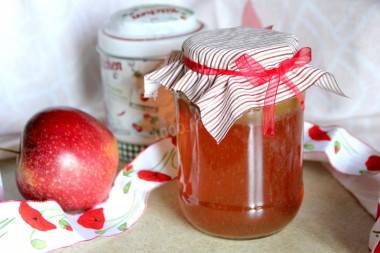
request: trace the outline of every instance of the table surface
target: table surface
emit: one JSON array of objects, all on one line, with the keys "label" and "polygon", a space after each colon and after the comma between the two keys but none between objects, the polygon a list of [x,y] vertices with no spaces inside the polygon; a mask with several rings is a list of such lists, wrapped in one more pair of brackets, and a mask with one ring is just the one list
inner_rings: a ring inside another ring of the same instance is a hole
[{"label": "table surface", "polygon": [[[295,219],[285,229],[274,235],[260,239],[248,240],[230,240],[217,238],[206,235],[193,228],[184,218],[177,202],[176,189],[176,180],[170,182],[157,189],[153,190],[149,197],[147,208],[141,220],[129,230],[117,236],[100,238],[77,244],[73,246],[55,251],[62,253],[113,252],[142,252],[146,253],[155,252],[269,252],[324,252],[354,253],[363,252],[368,252],[368,241],[370,231],[375,221],[348,191],[338,183],[323,165],[317,162],[304,162],[304,177],[305,191],[304,200],[300,210]],[[0,161],[0,167],[4,183],[5,199],[22,199],[15,185],[14,171],[16,166],[14,158],[9,160]]]}]

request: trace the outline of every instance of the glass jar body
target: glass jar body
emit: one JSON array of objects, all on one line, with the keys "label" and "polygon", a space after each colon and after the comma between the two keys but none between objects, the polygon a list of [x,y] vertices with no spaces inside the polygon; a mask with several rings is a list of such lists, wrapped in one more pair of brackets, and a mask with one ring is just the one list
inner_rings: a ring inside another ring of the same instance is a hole
[{"label": "glass jar body", "polygon": [[222,141],[218,145],[202,124],[198,107],[193,104],[182,94],[175,94],[178,132],[177,145],[179,157],[179,172],[178,189],[180,206],[185,216],[190,223],[203,232],[220,237],[235,239],[245,239],[262,237],[278,232],[283,228],[294,218],[300,207],[303,196],[302,165],[303,121],[303,112],[296,97],[276,104],[275,123],[275,137],[271,138],[263,135],[262,124],[262,110],[252,110],[246,113],[236,121]]}]

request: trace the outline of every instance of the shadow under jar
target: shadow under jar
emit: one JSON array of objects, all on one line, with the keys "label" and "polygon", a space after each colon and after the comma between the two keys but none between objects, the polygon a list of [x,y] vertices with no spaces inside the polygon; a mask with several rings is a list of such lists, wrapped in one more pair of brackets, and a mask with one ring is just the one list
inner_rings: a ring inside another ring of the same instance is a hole
[{"label": "shadow under jar", "polygon": [[179,200],[180,206],[185,216],[190,223],[203,232],[220,237],[234,239],[246,239],[262,237],[278,232],[283,228],[294,218],[300,207],[303,197],[303,184],[302,175],[303,111],[296,96],[276,104],[275,109],[275,138],[263,136],[262,121],[262,108],[249,111],[236,121],[222,141],[218,144],[203,126],[198,107],[189,101],[183,93],[175,93],[177,120],[179,165]]}]

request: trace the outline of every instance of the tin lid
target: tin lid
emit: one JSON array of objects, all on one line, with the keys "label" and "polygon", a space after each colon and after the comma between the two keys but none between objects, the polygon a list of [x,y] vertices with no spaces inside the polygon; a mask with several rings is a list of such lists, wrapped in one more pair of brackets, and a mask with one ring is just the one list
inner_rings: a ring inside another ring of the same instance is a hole
[{"label": "tin lid", "polygon": [[199,107],[202,121],[205,127],[218,143],[223,139],[235,121],[241,117],[244,113],[256,108],[263,108],[263,128],[265,135],[274,136],[274,104],[293,97],[297,95],[303,107],[302,92],[313,85],[329,90],[340,95],[344,95],[337,84],[332,74],[308,65],[311,58],[311,48],[298,49],[298,39],[293,35],[266,29],[257,29],[249,27],[235,27],[237,28],[218,29],[197,33],[185,41],[183,45],[183,52],[173,53],[167,66],[145,76],[145,96],[154,96],[160,84],[176,92],[181,91],[195,104]]},{"label": "tin lid", "polygon": [[162,57],[167,55],[173,50],[177,50],[181,49],[183,41],[191,35],[204,29],[204,24],[197,20],[193,11],[185,8],[169,5],[143,5],[127,9],[121,10],[112,15],[106,26],[99,30],[98,35],[98,48],[105,53],[116,57],[141,58]]}]

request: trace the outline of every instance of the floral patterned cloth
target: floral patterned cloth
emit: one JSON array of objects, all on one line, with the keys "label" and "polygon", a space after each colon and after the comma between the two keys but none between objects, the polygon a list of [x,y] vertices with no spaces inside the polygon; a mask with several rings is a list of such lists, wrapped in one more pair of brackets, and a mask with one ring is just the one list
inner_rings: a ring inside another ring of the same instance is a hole
[{"label": "floral patterned cloth", "polygon": [[[8,201],[0,203],[0,248],[12,248],[16,252],[46,252],[96,238],[100,236],[114,236],[129,230],[141,217],[146,209],[147,199],[150,191],[177,177],[176,139],[174,136],[155,143],[142,152],[130,163],[123,168],[116,178],[108,200],[82,213],[74,214],[65,213],[57,203],[53,201],[38,202],[34,201]],[[322,161],[334,168],[336,178],[350,191],[354,194],[371,215],[378,217],[378,209],[379,191],[375,186],[366,191],[360,191],[369,180],[361,181],[361,184],[350,184],[352,180],[363,175],[371,176],[380,184],[380,177],[375,177],[380,170],[380,153],[370,147],[353,136],[344,129],[339,127],[323,127],[306,122],[304,128],[304,160]],[[379,239],[380,220],[374,226],[370,235],[370,249],[375,249]]]},{"label": "floral patterned cloth", "polygon": [[380,178],[378,172],[380,172],[380,153],[358,139],[343,128],[334,126],[326,127],[322,127],[305,122],[304,131],[304,160],[310,160],[324,162],[326,167],[330,167],[333,175],[344,187],[352,193],[365,208],[377,221],[371,231],[369,242],[369,249],[373,252],[380,252],[379,236],[380,234],[380,207],[380,191],[379,193]]},{"label": "floral patterned cloth", "polygon": [[32,201],[7,201],[0,203],[0,248],[12,248],[13,252],[47,252],[56,249],[69,246],[81,241],[90,240],[100,236],[108,236],[120,234],[130,229],[141,217],[144,213],[149,192],[171,180],[177,176],[177,164],[175,146],[175,137],[157,142],[145,150],[130,163],[121,170],[116,179],[108,199],[104,202],[85,212],[76,214],[65,213],[57,202],[51,201],[40,202]]}]

